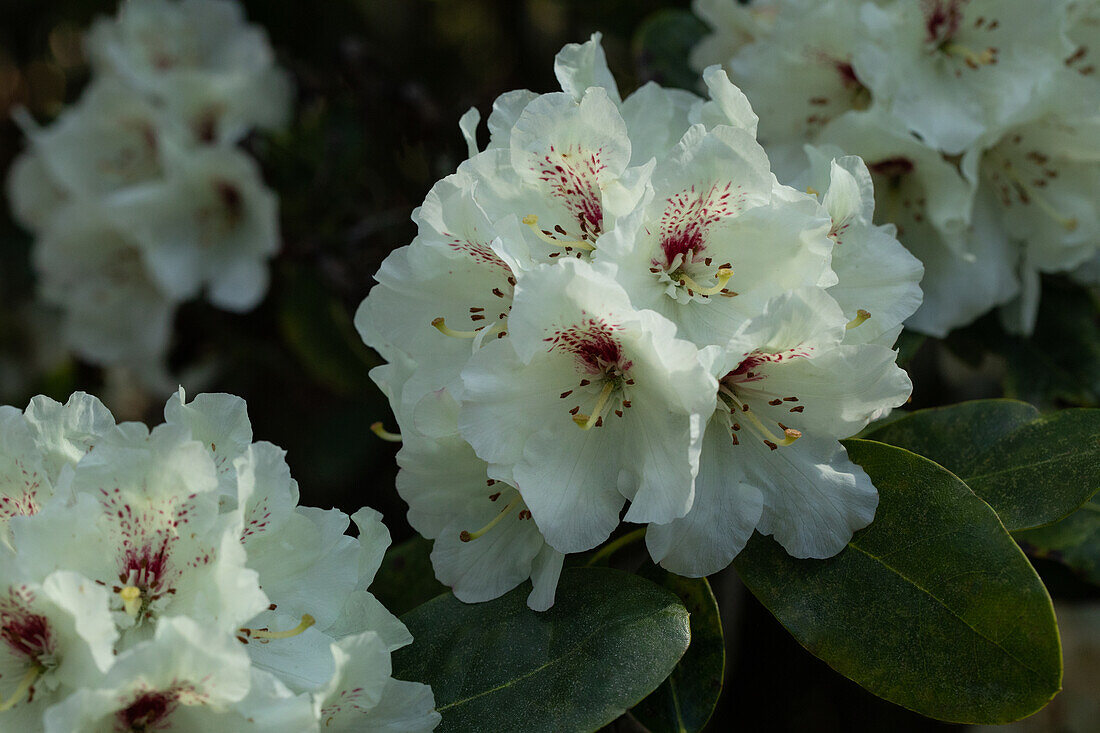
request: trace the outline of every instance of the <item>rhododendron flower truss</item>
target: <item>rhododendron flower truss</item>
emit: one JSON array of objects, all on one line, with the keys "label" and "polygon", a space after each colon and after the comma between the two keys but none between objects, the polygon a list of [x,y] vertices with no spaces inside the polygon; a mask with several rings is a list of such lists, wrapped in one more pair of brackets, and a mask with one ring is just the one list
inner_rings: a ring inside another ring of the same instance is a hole
[{"label": "rhododendron flower truss", "polygon": [[88,35],[87,45],[94,72],[118,77],[145,95],[191,113],[174,117],[191,122],[194,136],[203,142],[239,139],[249,128],[281,126],[288,111],[290,85],[283,71],[274,66],[274,55],[264,30],[246,23],[240,4],[218,0],[147,0],[123,3],[117,18],[97,20]]},{"label": "rhododendron flower truss", "polygon": [[182,389],[165,406],[166,423],[151,430],[136,422],[117,425],[95,398],[75,394],[65,406],[37,397],[24,414],[4,407],[0,419],[10,460],[0,465],[4,477],[5,521],[0,587],[0,725],[30,731],[134,730],[177,726],[234,730],[315,730],[326,721],[332,730],[430,730],[437,723],[430,688],[390,678],[390,652],[412,641],[407,629],[368,592],[390,539],[378,513],[363,508],[352,517],[359,529],[358,540],[345,535],[350,519],[342,512],[302,507],[282,451],[269,443],[253,443],[245,402],[229,395],[200,395],[189,404]]},{"label": "rhododendron flower truss", "polygon": [[361,336],[390,362],[371,373],[391,403],[401,435],[378,434],[402,442],[398,487],[413,527],[432,540],[435,575],[464,602],[488,601],[531,578],[530,607],[541,610],[551,605],[564,554],[592,549],[608,538],[621,520],[649,525],[651,554],[676,572],[701,575],[727,566],[755,528],[774,535],[798,557],[829,557],[873,517],[878,496],[864,473],[848,461],[839,442],[905,399],[910,388],[890,349],[904,322],[919,305],[921,266],[896,240],[892,226],[876,226],[872,175],[859,159],[834,150],[810,150],[813,166],[798,189],[779,183],[756,136],[757,118],[747,100],[718,66],[703,73],[709,99],[649,83],[622,101],[596,36],[563,49],[554,62],[561,93],[510,92],[497,99],[488,120],[490,143],[478,151],[476,111],[460,121],[472,156],[436,185],[415,215],[419,236],[389,256],[355,318]]},{"label": "rhododendron flower truss", "polygon": [[[1039,296],[1039,273],[1070,271],[1096,255],[1095,200],[1097,79],[1093,51],[1100,40],[1096,3],[1056,0],[1046,4],[1038,16],[1026,0],[830,0],[814,3],[780,0],[735,10],[732,3],[698,2],[696,11],[715,27],[715,33],[697,46],[694,62],[700,71],[706,63],[724,63],[760,115],[761,138],[780,181],[793,183],[805,177],[804,144],[831,146],[829,156],[862,156],[875,181],[875,224],[896,224],[898,238],[924,264],[924,305],[907,323],[914,330],[940,337],[1000,306],[1004,325],[1025,335],[1034,328]],[[751,24],[746,19],[767,13],[768,22]]]},{"label": "rhododendron flower truss", "polygon": [[237,146],[250,131],[284,125],[290,108],[291,88],[288,76],[274,65],[274,54],[263,31],[245,22],[239,4],[230,0],[144,0],[121,3],[117,17],[98,19],[84,41],[94,75],[78,102],[47,125],[39,126],[25,109],[14,113],[30,144],[12,167],[6,186],[15,218],[36,236],[32,258],[38,277],[39,298],[61,312],[63,345],[91,363],[124,369],[146,387],[165,394],[173,387],[164,363],[177,304],[203,294],[218,308],[242,312],[256,306],[268,288],[268,261],[280,247],[276,197],[264,186],[258,165]]}]

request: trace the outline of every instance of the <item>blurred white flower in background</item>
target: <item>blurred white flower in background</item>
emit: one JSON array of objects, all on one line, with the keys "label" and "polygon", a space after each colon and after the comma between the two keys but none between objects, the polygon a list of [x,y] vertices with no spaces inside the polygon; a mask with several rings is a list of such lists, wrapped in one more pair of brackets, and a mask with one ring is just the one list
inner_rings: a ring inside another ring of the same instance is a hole
[{"label": "blurred white flower in background", "polygon": [[924,305],[907,323],[915,330],[940,337],[1001,305],[1001,320],[1010,331],[1027,334],[1033,330],[1039,302],[1039,273],[1074,271],[1097,256],[1100,240],[1096,202],[1100,196],[1100,158],[1097,153],[1100,94],[1096,50],[1100,45],[1100,4],[1092,0],[1054,0],[1038,8],[1025,0],[825,0],[771,0],[743,5],[734,0],[695,0],[695,12],[714,28],[691,55],[698,70],[712,63],[724,64],[760,115],[760,137],[781,180],[793,182],[805,166],[804,144],[827,145],[864,159],[875,183],[876,223],[897,225],[898,238],[924,263]]},{"label": "blurred white flower in background", "polygon": [[268,289],[268,261],[280,248],[277,196],[265,187],[256,163],[236,145],[252,130],[276,128],[286,123],[293,91],[288,75],[278,67],[264,31],[246,23],[239,5],[233,0],[133,0],[123,3],[116,18],[99,18],[85,38],[93,79],[78,102],[42,128],[24,112],[17,116],[28,135],[29,148],[14,162],[6,185],[15,220],[37,235],[32,255],[41,299],[62,312],[62,337],[69,348],[91,363],[128,370],[156,392],[172,389],[164,361],[171,344],[173,318],[179,303],[202,295],[218,308],[238,312],[254,308]]},{"label": "blurred white flower in background", "polygon": [[756,136],[757,118],[745,97],[716,66],[703,74],[710,98],[648,84],[622,101],[596,34],[588,43],[565,46],[554,63],[562,93],[508,92],[497,99],[488,118],[489,144],[481,150],[476,110],[460,120],[471,157],[436,185],[414,217],[419,236],[387,258],[355,318],[360,335],[389,362],[371,373],[390,400],[401,434],[399,488],[414,528],[435,541],[432,558],[437,577],[466,602],[489,600],[531,578],[530,607],[549,607],[565,553],[589,550],[607,539],[622,520],[647,525],[652,558],[681,574],[703,575],[725,568],[757,528],[800,557],[830,557],[874,517],[878,493],[838,442],[907,399],[911,386],[892,348],[903,322],[920,304],[921,265],[897,242],[893,226],[875,226],[872,175],[858,158],[822,148],[799,173],[804,191],[779,183]]},{"label": "blurred white flower in background", "polygon": [[298,506],[298,491],[280,449],[268,443],[254,443],[244,401],[225,394],[203,394],[188,404],[181,389],[165,406],[166,423],[150,430],[140,423],[117,424],[97,399],[78,392],[63,406],[44,397],[35,398],[25,412],[0,407],[0,433],[4,436],[0,473],[0,728],[33,731],[87,731],[176,726],[191,730],[391,730],[428,731],[439,722],[429,687],[391,678],[390,653],[412,641],[407,629],[367,591],[391,538],[378,513],[366,508],[354,514],[359,539],[344,535],[350,521],[342,512]]}]

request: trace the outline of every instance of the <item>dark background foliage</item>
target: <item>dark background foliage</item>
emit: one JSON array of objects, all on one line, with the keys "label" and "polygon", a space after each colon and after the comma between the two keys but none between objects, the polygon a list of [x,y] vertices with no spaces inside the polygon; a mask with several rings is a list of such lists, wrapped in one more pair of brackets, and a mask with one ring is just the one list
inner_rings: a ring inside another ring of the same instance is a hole
[{"label": "dark background foliage", "polygon": [[[624,95],[650,78],[669,85],[691,85],[685,49],[704,30],[696,20],[668,9],[688,8],[685,0],[245,0],[248,17],[267,28],[282,64],[292,71],[298,86],[296,121],[287,132],[247,140],[281,202],[284,249],[275,262],[272,289],[262,306],[248,315],[227,314],[202,303],[185,304],[178,316],[171,360],[175,368],[204,365],[207,377],[188,391],[227,391],[247,398],[256,437],[285,447],[305,505],[338,506],[349,513],[365,503],[382,511],[396,541],[411,536],[393,486],[395,448],[370,434],[370,423],[389,420],[388,406],[366,375],[379,359],[361,344],[350,321],[355,308],[371,286],[372,274],[389,251],[410,241],[416,231],[408,216],[436,180],[451,172],[466,153],[456,121],[472,105],[486,115],[495,96],[514,88],[553,91],[552,56],[565,43],[585,40],[595,29],[603,32],[605,49]],[[724,611],[729,655],[724,696],[709,729],[763,731],[929,731],[949,728],[880,701],[805,652],[727,571],[714,584]],[[1093,342],[1089,357],[1064,338],[1037,345],[1006,339],[988,318],[943,345],[913,340],[914,404],[922,407],[1005,392],[1039,403],[1095,402],[1100,346]],[[7,116],[12,105],[25,105],[42,121],[78,96],[87,79],[78,35],[96,15],[114,12],[114,0],[0,0],[0,176],[24,143]],[[48,369],[34,371],[35,352],[25,305],[33,295],[29,237],[9,220],[5,204],[0,221],[0,402],[22,406],[39,391],[62,401],[75,388],[107,396],[118,392],[99,370],[72,359],[49,360]],[[110,405],[119,417],[159,422],[163,396],[126,395]],[[1044,567],[1055,593],[1084,593],[1073,578]],[[1054,283],[1052,322],[1061,322],[1060,300],[1087,297]],[[1065,306],[1084,320],[1084,333],[1096,333],[1095,306]],[[1058,367],[1027,371],[1029,361]],[[632,721],[622,720],[615,729],[638,730]],[[1072,360],[1052,350],[1075,352]]]}]

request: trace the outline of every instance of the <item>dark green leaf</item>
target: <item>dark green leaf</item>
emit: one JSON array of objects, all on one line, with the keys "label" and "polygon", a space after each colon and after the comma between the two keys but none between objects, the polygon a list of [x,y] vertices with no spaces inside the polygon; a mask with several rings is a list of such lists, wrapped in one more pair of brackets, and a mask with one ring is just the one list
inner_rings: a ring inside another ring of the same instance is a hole
[{"label": "dark green leaf", "polygon": [[430,557],[433,542],[415,534],[411,539],[391,546],[387,551],[370,590],[387,609],[399,616],[450,590],[436,580]]},{"label": "dark green leaf", "polygon": [[756,534],[735,562],[747,586],[804,647],[873,693],[924,715],[951,722],[1001,723],[1019,719],[1039,710],[1061,687],[1061,648],[1050,598],[1032,567],[989,507],[954,476],[933,462],[899,448],[869,441],[846,440],[849,456],[866,470],[880,492],[880,502],[874,523],[856,534],[845,550],[829,560],[794,560],[773,540]]},{"label": "dark green leaf", "polygon": [[1100,496],[1096,496],[1062,521],[1046,527],[1014,533],[1014,537],[1027,552],[1036,557],[1053,560],[1063,563],[1091,582],[1100,585]]},{"label": "dark green leaf", "polygon": [[654,81],[666,87],[676,87],[692,90],[699,85],[699,75],[689,66],[690,51],[707,31],[706,25],[688,10],[663,9],[648,17],[639,27],[635,34],[633,44],[641,82]]},{"label": "dark green leaf", "polygon": [[1100,489],[1100,409],[1069,409],[1040,416],[1035,408],[1025,403],[1008,400],[980,400],[946,407],[919,411],[861,436],[904,448],[935,461],[961,478],[971,489],[993,507],[1009,530],[1029,529],[1058,521],[1078,508]]},{"label": "dark green leaf", "polygon": [[652,733],[694,733],[702,730],[712,715],[722,690],[725,659],[724,643],[719,608],[706,578],[686,578],[668,572],[656,566],[651,565],[640,573],[677,594],[690,613],[691,645],[671,674],[656,690],[631,710],[631,714]]},{"label": "dark green leaf", "polygon": [[574,568],[563,571],[554,607],[538,614],[525,606],[529,588],[522,586],[493,601],[469,606],[448,595],[434,599],[402,617],[414,638],[413,644],[394,653],[394,677],[430,683],[442,721],[439,731],[593,731],[613,720],[657,687],[670,673],[690,643],[688,612],[673,593],[643,578],[607,568]]}]

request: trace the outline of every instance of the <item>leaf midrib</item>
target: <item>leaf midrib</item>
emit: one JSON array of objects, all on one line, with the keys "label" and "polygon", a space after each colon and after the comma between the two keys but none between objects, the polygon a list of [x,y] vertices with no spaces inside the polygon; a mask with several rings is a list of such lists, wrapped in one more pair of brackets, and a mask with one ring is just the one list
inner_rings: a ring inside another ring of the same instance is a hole
[{"label": "leaf midrib", "polygon": [[877,556],[849,542],[849,546],[875,561],[935,601],[977,635],[1014,661],[1018,665],[1039,678],[1043,677],[1042,673],[1034,669],[1015,656],[1001,645],[984,634],[954,610],[947,603],[896,568],[887,563]]},{"label": "leaf midrib", "polygon": [[1020,464],[982,474],[968,476],[961,479],[969,485],[974,481],[978,481],[1003,474],[1020,471],[1050,463],[1061,461],[1068,457],[1072,457],[1081,456],[1085,457],[1096,454],[1100,454],[1100,449],[1096,449],[1085,451],[1067,451],[1048,458],[1024,464]]}]

